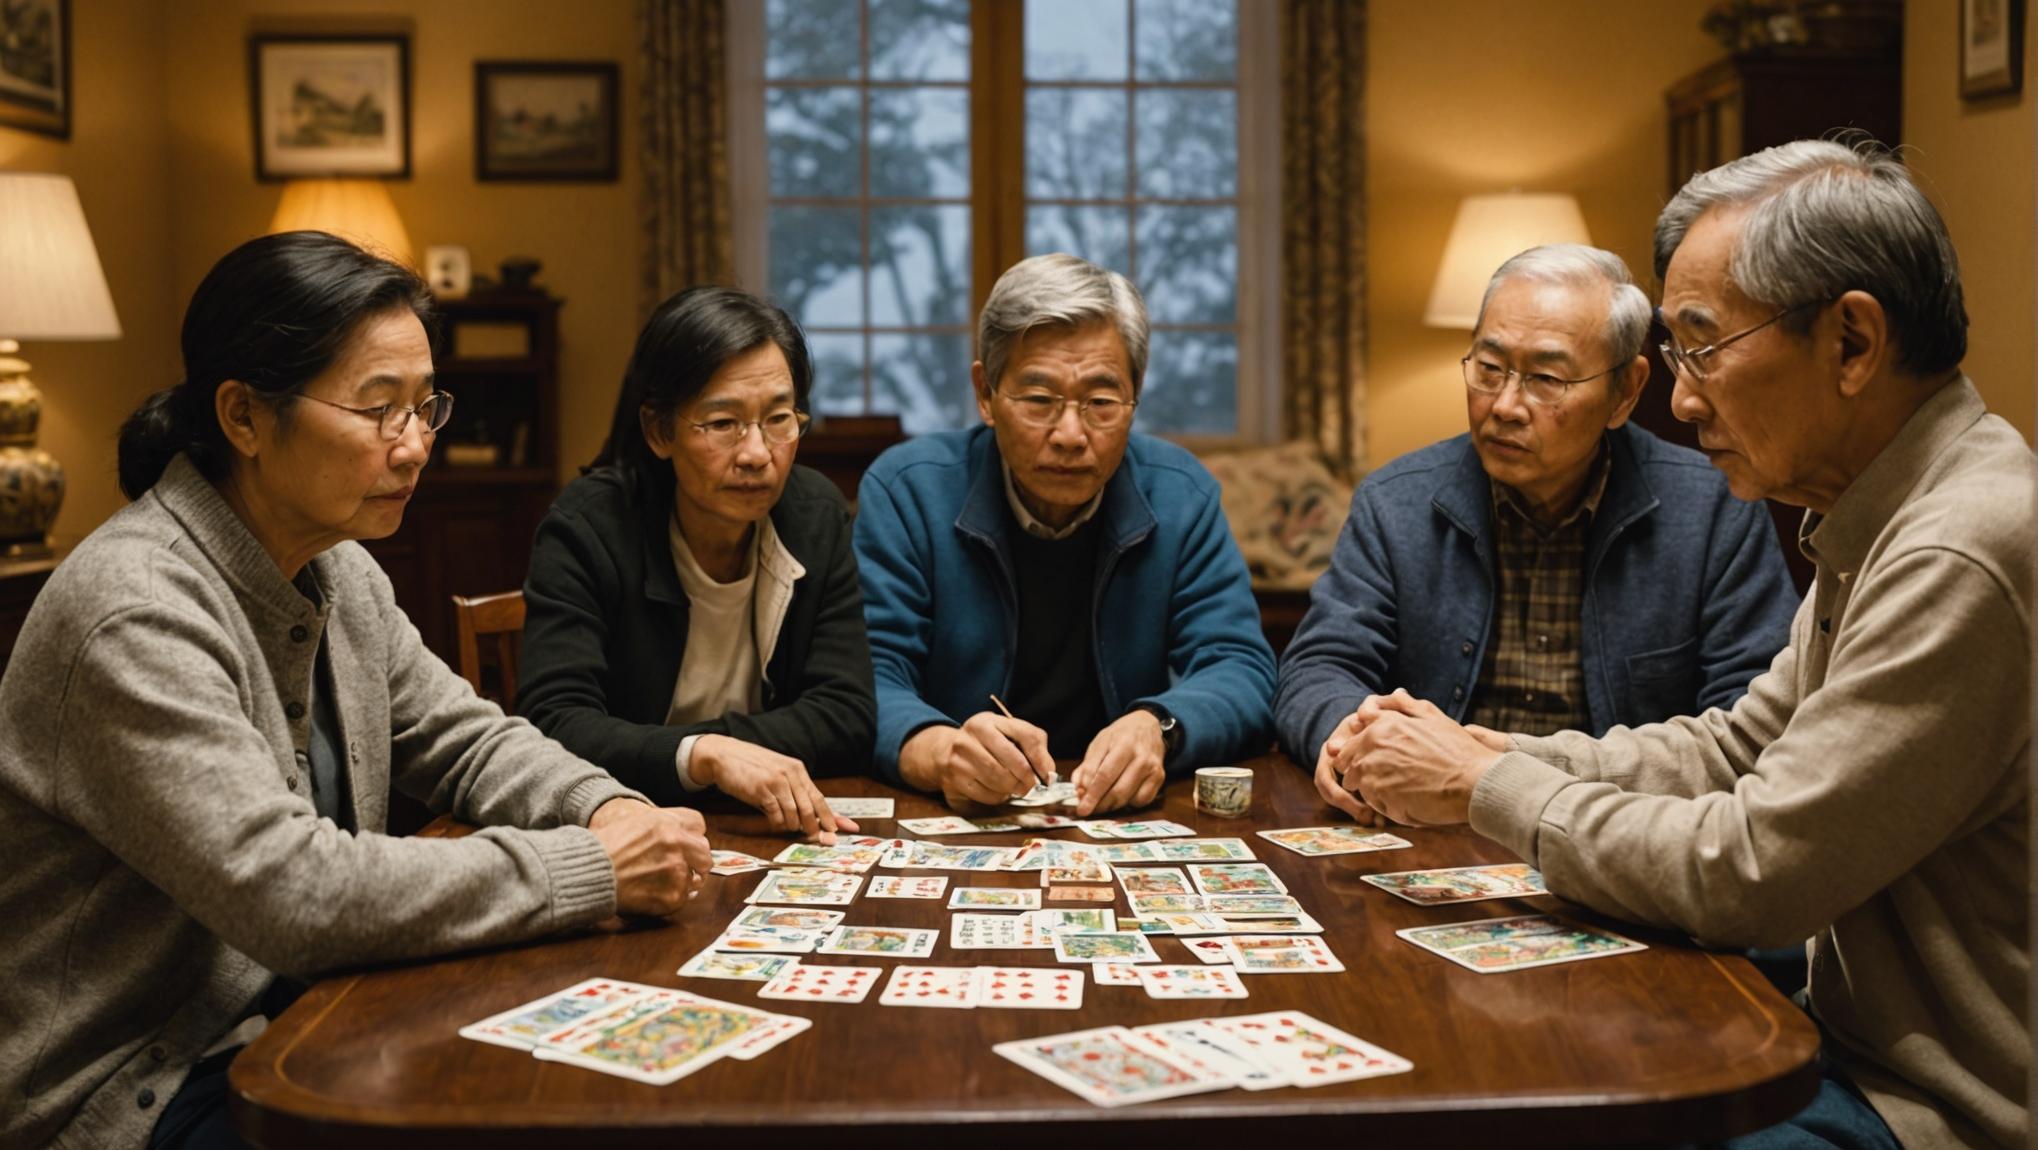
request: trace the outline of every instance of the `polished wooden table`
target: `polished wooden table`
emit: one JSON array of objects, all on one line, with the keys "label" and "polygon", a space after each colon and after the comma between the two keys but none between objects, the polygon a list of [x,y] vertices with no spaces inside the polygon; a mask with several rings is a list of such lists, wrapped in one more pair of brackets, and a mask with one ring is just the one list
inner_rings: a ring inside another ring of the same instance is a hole
[{"label": "polished wooden table", "polygon": [[[1348,968],[1341,974],[1251,976],[1247,1000],[1153,1000],[1140,987],[1089,985],[1081,1011],[911,1009],[878,1005],[880,987],[858,1006],[757,1000],[758,983],[676,977],[676,968],[719,934],[763,873],[715,878],[683,914],[618,933],[592,933],[426,963],[335,976],[316,985],[235,1062],[231,1076],[236,1126],[262,1147],[638,1146],[737,1145],[824,1138],[830,1147],[965,1138],[973,1148],[1105,1135],[1233,1145],[1258,1137],[1335,1139],[1339,1145],[1449,1147],[1488,1141],[1513,1149],[1701,1142],[1762,1127],[1794,1114],[1816,1090],[1817,1030],[1741,957],[1703,951],[1664,933],[1617,927],[1651,945],[1643,952],[1506,973],[1475,974],[1395,937],[1398,928],[1565,908],[1554,896],[1419,908],[1360,881],[1361,874],[1513,860],[1505,850],[1463,828],[1402,830],[1414,848],[1309,859],[1251,835],[1254,830],[1342,822],[1287,760],[1257,760],[1253,808],[1243,820],[1199,816],[1187,781],[1170,786],[1154,812],[1196,828],[1201,836],[1243,836],[1325,928],[1324,939]],[[1413,1073],[1309,1089],[1234,1090],[1103,1110],[993,1054],[993,1043],[1111,1024],[1126,1025],[1297,1008],[1413,1060]],[[751,1062],[724,1059],[668,1087],[649,1086],[457,1037],[459,1026],[595,975],[641,981],[813,1018],[813,1028]],[[950,951],[945,900],[859,899],[845,922],[943,928],[942,943],[924,965],[1052,965],[1051,950]],[[763,833],[762,815],[710,810],[712,844],[770,858],[789,840]],[[895,795],[903,818],[942,813],[936,801],[863,779],[823,781],[827,794]],[[954,885],[1037,885],[1036,873],[880,872],[948,874]],[[1173,937],[1151,937],[1163,962],[1196,962]],[[1025,833],[950,837],[942,840],[1018,846]],[[895,965],[859,956],[819,956],[819,963]],[[892,820],[867,820],[865,833],[892,835]],[[1072,828],[1047,835],[1090,841]]]}]

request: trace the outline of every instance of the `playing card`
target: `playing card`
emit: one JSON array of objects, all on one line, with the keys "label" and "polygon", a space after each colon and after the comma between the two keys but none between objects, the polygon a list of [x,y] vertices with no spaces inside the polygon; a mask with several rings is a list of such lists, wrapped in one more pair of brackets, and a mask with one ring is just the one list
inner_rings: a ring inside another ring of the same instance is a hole
[{"label": "playing card", "polygon": [[1307,935],[1232,935],[1223,938],[1232,956],[1232,964],[1243,974],[1316,973],[1342,971],[1344,967],[1321,939]]},{"label": "playing card", "polygon": [[1047,889],[1045,897],[1047,901],[1074,901],[1112,903],[1116,901],[1117,891],[1107,886],[1052,886]]},{"label": "playing card", "polygon": [[1233,961],[1233,954],[1227,944],[1228,940],[1225,936],[1204,936],[1180,940],[1193,957],[1208,965],[1230,965]]},{"label": "playing card", "polygon": [[1234,968],[1217,965],[1194,966],[1139,966],[1137,976],[1149,997],[1165,999],[1245,998],[1249,993]]},{"label": "playing card", "polygon": [[977,1006],[982,1007],[1004,1007],[1028,1009],[1078,1009],[1082,1006],[1085,977],[1081,971],[1044,967],[1007,968],[986,966],[979,969]]},{"label": "playing card", "polygon": [[622,1012],[593,1029],[575,1035],[571,1040],[541,1049],[539,1056],[656,1085],[665,1085],[732,1051],[737,1044],[764,1028],[781,1029],[780,1016],[707,1000],[653,1002],[652,1009]]},{"label": "playing card", "polygon": [[1052,909],[1035,911],[1030,916],[1039,930],[1048,934],[1066,932],[1110,932],[1116,930],[1116,916],[1111,910],[1100,908]]},{"label": "playing card", "polygon": [[957,834],[978,833],[980,828],[975,823],[957,816],[940,816],[930,818],[898,819],[896,824],[900,830],[915,834],[938,836]]},{"label": "playing card", "polygon": [[1112,872],[1106,865],[1099,862],[1085,862],[1073,865],[1052,865],[1040,871],[1040,881],[1043,886],[1059,883],[1099,883],[1112,881]]},{"label": "playing card", "polygon": [[1095,980],[1100,985],[1140,985],[1138,974],[1140,967],[1133,964],[1118,962],[1099,962],[1090,965],[1090,969]]},{"label": "playing card", "polygon": [[1066,816],[1041,813],[1021,813],[1010,816],[1007,821],[1022,829],[1057,829],[1076,826],[1077,820]]},{"label": "playing card", "polygon": [[1162,914],[1201,913],[1208,911],[1207,902],[1203,896],[1191,894],[1129,894],[1128,899],[1130,909],[1135,917],[1149,917]]},{"label": "playing card", "polygon": [[1120,822],[1108,820],[1087,820],[1076,823],[1079,829],[1094,838],[1130,840],[1170,837],[1193,837],[1195,833],[1193,829],[1169,820],[1156,820],[1132,822]]},{"label": "playing card", "polygon": [[1259,831],[1259,836],[1297,853],[1309,856],[1319,856],[1407,848],[1412,844],[1399,836],[1383,832],[1374,832],[1350,825],[1330,826]]},{"label": "playing card", "polygon": [[1235,915],[1294,915],[1303,913],[1298,900],[1288,895],[1212,895],[1205,899],[1207,908],[1211,913]]},{"label": "playing card", "polygon": [[865,892],[866,897],[878,898],[937,899],[943,897],[949,882],[948,876],[874,876],[868,880]]},{"label": "playing card", "polygon": [[730,929],[780,928],[807,931],[824,931],[837,925],[845,916],[844,912],[838,911],[757,906],[740,914],[730,925]]},{"label": "playing card", "polygon": [[773,927],[743,927],[731,926],[710,946],[714,950],[733,953],[772,953],[799,954],[811,952],[824,935],[823,931]]},{"label": "playing card", "polygon": [[1229,1084],[1221,1076],[1178,1063],[1150,1044],[1135,1042],[1124,1028],[1113,1026],[1058,1035],[1001,1043],[992,1047],[995,1053],[1097,1105],[1111,1107],[1224,1088]]},{"label": "playing card", "polygon": [[1533,896],[1547,893],[1541,873],[1526,864],[1517,863],[1362,875],[1364,881],[1419,905],[1431,906],[1507,897]]},{"label": "playing card", "polygon": [[916,841],[908,867],[914,869],[938,869],[992,871],[1006,869],[1017,854],[1016,848],[953,846]]},{"label": "playing card", "polygon": [[1101,860],[1108,864],[1157,862],[1162,860],[1156,851],[1157,843],[1140,841],[1136,842],[1108,842],[1098,844],[1092,848]]},{"label": "playing card", "polygon": [[1647,949],[1643,943],[1551,915],[1508,917],[1396,931],[1402,938],[1479,973],[1491,973],[1608,956]]},{"label": "playing card", "polygon": [[1123,931],[1134,931],[1144,934],[1168,934],[1172,933],[1166,924],[1156,917],[1141,917],[1123,916],[1118,919],[1118,928]]},{"label": "playing card", "polygon": [[745,873],[769,868],[771,864],[760,858],[739,851],[715,849],[711,851],[713,863],[710,874],[725,876]]},{"label": "playing card", "polygon": [[1193,838],[1155,841],[1149,844],[1159,862],[1200,862],[1234,860],[1251,860],[1255,857],[1247,844],[1240,838]]},{"label": "playing card", "polygon": [[1049,934],[1039,929],[1031,914],[986,914],[958,913],[950,919],[949,946],[953,949],[1045,949],[1052,945]]},{"label": "playing card", "polygon": [[938,938],[938,931],[924,929],[844,925],[836,928],[817,948],[817,954],[863,954],[899,958],[918,958],[930,955]]},{"label": "playing card", "polygon": [[832,813],[855,820],[869,819],[889,819],[894,816],[895,800],[890,798],[842,797],[826,797],[827,804]]},{"label": "playing card", "polygon": [[1213,1020],[1218,1027],[1252,1045],[1255,1054],[1286,1077],[1291,1086],[1309,1087],[1406,1072],[1414,1068],[1410,1061],[1301,1012],[1279,1011],[1265,1014],[1229,1017]]},{"label": "playing card", "polygon": [[891,869],[903,868],[910,865],[916,844],[913,840],[899,839],[886,840],[879,862],[879,866]]},{"label": "playing card", "polygon": [[846,905],[852,903],[863,880],[860,875],[813,868],[779,870],[767,874],[747,899],[748,903],[776,903]]},{"label": "playing card", "polygon": [[1144,894],[1192,894],[1188,878],[1180,868],[1114,866],[1112,869],[1117,880],[1129,897]]},{"label": "playing card", "polygon": [[1233,933],[1228,924],[1222,917],[1206,913],[1183,913],[1179,914],[1161,914],[1152,916],[1168,928],[1169,933],[1178,936],[1190,936]]},{"label": "playing card", "polygon": [[1159,962],[1159,958],[1143,934],[1136,932],[1088,933],[1065,933],[1053,934],[1053,943],[1057,962],[1069,963],[1120,962],[1131,963]]},{"label": "playing card", "polygon": [[879,967],[836,966],[809,965],[805,963],[787,969],[758,990],[758,997],[764,998],[819,1002],[860,1003],[867,997],[883,969]]},{"label": "playing card", "polygon": [[958,887],[951,892],[947,906],[951,909],[965,908],[972,909],[1022,910],[1038,909],[1041,904],[1041,892],[1036,889],[997,887]]},{"label": "playing card", "polygon": [[869,840],[868,843],[849,844],[839,841],[836,845],[828,846],[812,843],[795,843],[784,848],[772,861],[781,865],[819,868],[860,874],[875,865],[883,855],[882,840]]},{"label": "playing card", "polygon": [[1285,894],[1288,890],[1275,873],[1263,863],[1229,863],[1225,864],[1190,864],[1187,869],[1197,891],[1205,895],[1246,894]]},{"label": "playing card", "polygon": [[460,1029],[457,1033],[463,1037],[522,1050],[531,1050],[539,1037],[607,1011],[644,998],[659,988],[617,980],[594,978],[496,1014]]},{"label": "playing card", "polygon": [[1197,1020],[1157,1024],[1135,1029],[1132,1033],[1136,1040],[1153,1044],[1172,1060],[1220,1075],[1243,1089],[1255,1091],[1287,1085],[1286,1076],[1269,1065],[1250,1044],[1222,1029],[1214,1019]]},{"label": "playing card", "polygon": [[1231,933],[1290,934],[1320,934],[1324,932],[1323,926],[1307,914],[1281,915],[1225,915],[1212,913],[1208,916],[1222,924],[1224,930]]},{"label": "playing card", "polygon": [[799,963],[799,958],[790,955],[753,953],[743,954],[718,951],[711,946],[690,958],[677,972],[680,976],[768,982],[789,967]]},{"label": "playing card", "polygon": [[1023,796],[1010,800],[1010,805],[1021,807],[1073,804],[1079,801],[1073,782],[1069,780],[1058,780],[1052,784],[1040,784]]},{"label": "playing card", "polygon": [[895,968],[879,1000],[881,1005],[925,1007],[970,1008],[976,1006],[979,967],[928,967],[900,966]]}]

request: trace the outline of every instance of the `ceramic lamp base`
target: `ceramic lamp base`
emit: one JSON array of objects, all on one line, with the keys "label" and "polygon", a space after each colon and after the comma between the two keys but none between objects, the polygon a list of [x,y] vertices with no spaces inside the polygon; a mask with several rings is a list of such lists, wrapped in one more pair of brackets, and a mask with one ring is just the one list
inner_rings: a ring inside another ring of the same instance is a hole
[{"label": "ceramic lamp base", "polygon": [[13,558],[48,556],[47,535],[59,512],[65,488],[65,478],[61,467],[54,457],[38,448],[0,447],[0,555]]}]

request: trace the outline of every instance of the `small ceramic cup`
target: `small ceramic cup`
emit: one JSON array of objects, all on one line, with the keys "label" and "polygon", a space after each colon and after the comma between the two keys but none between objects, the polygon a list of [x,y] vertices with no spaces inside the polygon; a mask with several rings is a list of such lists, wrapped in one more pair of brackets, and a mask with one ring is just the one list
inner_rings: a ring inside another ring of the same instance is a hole
[{"label": "small ceramic cup", "polygon": [[1251,806],[1253,771],[1240,767],[1210,767],[1198,769],[1195,773],[1194,803],[1198,812],[1226,818],[1243,817]]}]

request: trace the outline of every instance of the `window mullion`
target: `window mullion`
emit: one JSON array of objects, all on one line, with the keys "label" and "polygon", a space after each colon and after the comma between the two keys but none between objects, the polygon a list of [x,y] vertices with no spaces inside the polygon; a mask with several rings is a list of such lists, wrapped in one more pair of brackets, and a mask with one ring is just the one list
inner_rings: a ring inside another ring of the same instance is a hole
[{"label": "window mullion", "polygon": [[1024,256],[1025,172],[1024,4],[1002,0],[973,0],[971,11],[971,196],[973,227],[971,315],[979,311],[999,273]]}]

